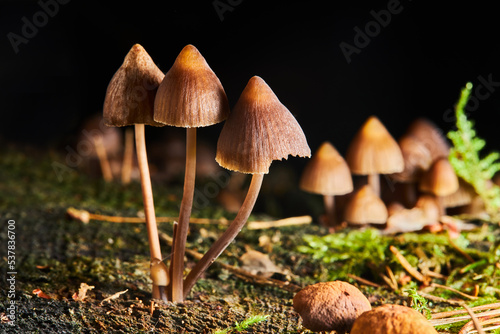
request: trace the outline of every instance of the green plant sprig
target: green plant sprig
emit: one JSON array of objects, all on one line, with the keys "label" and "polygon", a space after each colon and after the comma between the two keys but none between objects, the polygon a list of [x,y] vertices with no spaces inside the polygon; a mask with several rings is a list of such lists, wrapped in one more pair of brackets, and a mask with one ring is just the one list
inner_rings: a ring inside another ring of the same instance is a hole
[{"label": "green plant sprig", "polygon": [[235,327],[229,327],[225,329],[215,331],[213,334],[225,334],[236,331],[236,332],[240,332],[246,330],[251,326],[266,320],[271,316],[269,315],[253,315],[246,319],[245,319],[240,323],[236,322],[234,326]]},{"label": "green plant sprig", "polygon": [[500,153],[496,152],[492,152],[481,159],[479,152],[483,149],[486,144],[484,140],[476,136],[476,132],[474,128],[474,123],[468,119],[464,111],[468,101],[472,88],[472,83],[469,82],[461,91],[460,97],[455,109],[456,113],[456,130],[448,132],[447,136],[452,142],[453,146],[450,151],[449,160],[458,176],[474,187],[475,191],[483,200],[485,204],[485,208],[492,222],[500,222],[500,187],[492,183],[491,180],[495,174],[500,170]]}]

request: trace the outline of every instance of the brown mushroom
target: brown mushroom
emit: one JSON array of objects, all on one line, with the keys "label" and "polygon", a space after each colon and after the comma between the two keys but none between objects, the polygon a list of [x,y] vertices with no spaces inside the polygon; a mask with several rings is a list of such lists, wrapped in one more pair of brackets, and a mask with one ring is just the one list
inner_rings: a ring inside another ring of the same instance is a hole
[{"label": "brown mushroom", "polygon": [[309,157],[311,153],[302,129],[288,109],[283,105],[265,81],[258,76],[254,76],[249,81],[232,111],[225,123],[218,140],[216,157],[216,161],[224,168],[238,172],[252,174],[252,179],[245,199],[236,217],[219,239],[215,242],[203,257],[190,272],[185,280],[184,297],[186,297],[195,283],[203,272],[208,268],[235,238],[246,222],[256,201],[262,182],[264,174],[269,173],[269,168],[273,160],[287,159],[289,155],[304,157]]},{"label": "brown mushroom", "polygon": [[331,331],[335,330],[337,334],[342,334],[350,331],[356,319],[364,312],[371,310],[371,305],[367,298],[354,286],[346,282],[340,281],[318,283],[305,287],[296,294],[293,299],[293,306],[295,311],[300,314],[302,321],[302,325],[312,331]]},{"label": "brown mushroom", "polygon": [[440,215],[445,214],[445,208],[443,204],[443,197],[452,194],[458,190],[459,186],[458,178],[453,168],[447,158],[440,158],[433,162],[431,167],[423,176],[419,184],[419,189],[423,192],[431,193],[437,197],[440,209]]},{"label": "brown mushroom", "polygon": [[344,216],[347,222],[354,225],[377,224],[385,224],[387,220],[388,216],[387,208],[381,199],[373,190],[370,185],[365,185],[356,191],[346,206]]},{"label": "brown mushroom", "polygon": [[352,179],[349,168],[345,161],[332,144],[328,142],[324,142],[317,150],[306,166],[302,174],[299,186],[302,190],[317,194],[323,195],[326,215],[326,227],[336,227],[335,210],[335,201],[334,196],[346,194],[352,192],[353,188]]},{"label": "brown mushroom", "polygon": [[347,151],[346,160],[353,174],[368,175],[368,182],[372,187],[375,193],[380,197],[380,179],[379,174],[390,174],[403,171],[404,166],[404,162],[400,147],[377,117],[371,116],[363,125],[353,139]]},{"label": "brown mushroom", "polygon": [[438,333],[431,324],[422,314],[411,308],[405,306],[385,304],[379,307],[375,308],[360,315],[353,324],[350,334],[364,334],[368,333],[373,334],[436,334]]},{"label": "brown mushroom", "polygon": [[170,69],[166,74],[158,89],[154,104],[154,120],[163,124],[186,128],[186,161],[184,189],[179,215],[179,220],[174,237],[171,266],[172,270],[171,284],[172,290],[172,301],[177,302],[183,301],[183,278],[185,247],[193,201],[196,170],[196,128],[208,126],[224,121],[229,113],[229,107],[227,97],[220,81],[197,49],[192,45],[188,45],[183,48]]},{"label": "brown mushroom", "polygon": [[[164,75],[141,45],[135,44],[130,50],[121,66],[114,75],[108,86],[104,103],[103,114],[105,124],[109,126],[122,126],[135,125],[136,147],[140,176],[150,251],[152,260],[162,258],[159,242],[148,161],[145,140],[145,125],[162,126],[153,120],[153,101],[158,86],[163,79]],[[153,285],[153,297],[158,299],[159,293]]]}]

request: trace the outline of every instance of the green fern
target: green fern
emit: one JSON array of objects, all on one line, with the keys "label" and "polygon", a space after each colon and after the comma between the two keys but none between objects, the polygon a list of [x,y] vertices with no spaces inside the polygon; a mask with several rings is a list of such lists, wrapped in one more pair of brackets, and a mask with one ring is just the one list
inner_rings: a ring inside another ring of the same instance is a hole
[{"label": "green fern", "polygon": [[234,326],[235,327],[229,327],[225,329],[215,331],[213,334],[225,334],[236,331],[236,332],[240,332],[246,330],[251,326],[255,324],[259,323],[265,320],[271,316],[269,315],[253,315],[246,319],[245,319],[240,323],[236,322]]},{"label": "green fern", "polygon": [[479,153],[486,145],[484,140],[476,136],[476,132],[472,121],[468,120],[464,110],[467,104],[473,85],[469,82],[462,90],[459,100],[456,106],[456,124],[457,130],[448,132],[448,137],[452,141],[453,146],[450,151],[449,159],[458,176],[473,186],[478,195],[483,199],[487,213],[489,214],[491,221],[500,222],[500,188],[491,182],[492,177],[500,170],[499,153],[494,151],[481,159]]}]

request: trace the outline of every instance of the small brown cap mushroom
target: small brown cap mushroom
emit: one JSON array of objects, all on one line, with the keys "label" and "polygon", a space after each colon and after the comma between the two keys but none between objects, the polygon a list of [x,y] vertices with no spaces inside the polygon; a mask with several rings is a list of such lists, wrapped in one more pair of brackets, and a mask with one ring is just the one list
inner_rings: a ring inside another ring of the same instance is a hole
[{"label": "small brown cap mushroom", "polygon": [[431,153],[424,143],[412,136],[403,136],[398,141],[404,160],[404,167],[403,171],[391,175],[392,178],[399,182],[414,182],[418,181],[423,173],[428,170],[432,163],[433,162]]},{"label": "small brown cap mushroom", "polygon": [[474,196],[476,196],[476,193],[473,187],[462,179],[458,178],[459,184],[458,190],[451,194],[443,197],[442,202],[443,206],[447,208],[462,206],[466,205],[471,203]]},{"label": "small brown cap mushroom", "polygon": [[349,332],[356,318],[366,311],[371,310],[371,305],[367,298],[354,286],[346,282],[340,281],[318,283],[305,287],[296,294],[293,300],[293,306],[296,312],[300,314],[303,326],[312,331],[335,331],[339,334]]},{"label": "small brown cap mushroom", "polygon": [[457,176],[453,168],[447,158],[440,158],[433,162],[431,167],[423,176],[419,184],[419,190],[433,194],[437,196],[446,196],[452,194],[458,190],[459,184]]},{"label": "small brown cap mushroom", "polygon": [[431,324],[422,314],[411,308],[399,305],[392,305],[386,304],[361,314],[355,321],[349,334],[364,334],[368,333],[373,334],[436,334],[438,333]]},{"label": "small brown cap mushroom", "polygon": [[281,103],[266,82],[257,75],[250,79],[225,123],[218,139],[216,161],[224,168],[242,173],[261,174],[267,174],[273,160],[287,159],[288,155],[304,157],[309,157],[311,153],[302,129],[288,109]]},{"label": "small brown cap mushroom", "polygon": [[109,84],[107,90],[103,110],[104,123],[108,126],[115,126],[119,127],[137,124],[143,124],[157,126],[164,126],[153,120],[153,108],[156,91],[164,76],[163,72],[157,67],[149,55],[141,45],[135,44],[128,53],[125,58],[123,63],[114,75]]},{"label": "small brown cap mushroom", "polygon": [[375,193],[370,185],[365,185],[356,191],[346,206],[345,211],[345,220],[350,223],[355,225],[374,224],[385,224],[388,217],[388,213],[386,205],[383,202]]},{"label": "small brown cap mushroom", "polygon": [[350,145],[347,151],[346,160],[353,174],[367,175],[372,174],[389,174],[403,171],[404,163],[400,147],[377,117],[371,115],[355,136]]},{"label": "small brown cap mushroom", "polygon": [[313,155],[311,159],[306,166],[302,174],[299,187],[303,190],[313,193],[324,195],[342,195],[352,192],[353,186],[351,174],[346,162],[332,144],[328,142],[324,142]]},{"label": "small brown cap mushroom", "polygon": [[189,128],[209,126],[224,121],[229,115],[229,106],[226,94],[220,81],[207,63],[205,59],[193,45],[188,45],[183,48],[158,88],[154,106],[154,117],[155,121],[172,126]]}]

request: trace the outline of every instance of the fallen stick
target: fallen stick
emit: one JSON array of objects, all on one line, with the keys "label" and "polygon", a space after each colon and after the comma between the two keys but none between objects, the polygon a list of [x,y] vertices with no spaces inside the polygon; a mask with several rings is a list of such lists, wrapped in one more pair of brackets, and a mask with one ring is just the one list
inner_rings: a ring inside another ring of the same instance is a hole
[{"label": "fallen stick", "polygon": [[427,285],[429,280],[429,279],[422,275],[417,269],[413,268],[403,255],[401,254],[397,248],[391,245],[390,248],[391,252],[395,255],[397,259],[406,271],[412,276],[419,281]]},{"label": "fallen stick", "polygon": [[456,289],[443,285],[435,283],[431,283],[431,287],[434,287],[444,289],[455,293],[465,298],[472,300],[477,300],[478,298],[479,297],[472,296],[462,292]]},{"label": "fallen stick", "polygon": [[[93,220],[117,223],[144,223],[146,222],[145,218],[139,217],[133,217],[113,216],[96,214],[70,207],[67,209],[67,213],[71,218],[87,223]],[[273,227],[292,226],[302,224],[308,224],[312,222],[312,216],[300,216],[298,217],[292,217],[271,221],[251,221],[247,223],[247,228],[254,230],[257,229],[263,229]],[[216,224],[225,225],[229,224],[229,220],[223,217],[218,219],[200,218],[196,218],[190,217],[190,223],[197,224]],[[178,220],[178,217],[157,217],[157,223],[164,223],[168,222],[172,223]]]},{"label": "fallen stick", "polygon": [[[466,313],[468,312],[464,309],[465,310],[457,310],[442,312],[432,314],[432,319],[437,319],[444,318]],[[498,308],[500,308],[500,302],[496,303],[494,303],[482,305],[471,308],[471,310],[476,311],[480,311]]]},{"label": "fallen stick", "polygon": [[[470,313],[466,315],[454,317],[438,318],[432,318],[431,316],[431,320],[429,320],[433,326],[440,325],[445,325],[463,321],[471,319]],[[486,318],[488,319],[500,315],[500,310],[494,310],[490,311],[483,312],[477,313],[475,313],[475,316],[479,318]],[[462,312],[458,314],[460,314],[469,313],[466,311],[460,311]],[[497,319],[500,323],[500,318],[496,318]],[[465,305],[462,301],[462,307]],[[471,308],[472,311],[475,308]]]},{"label": "fallen stick", "polygon": [[[466,309],[470,316],[471,317],[471,321],[476,330],[477,330],[478,334],[485,334],[485,333],[481,324],[478,319],[474,313],[471,309],[471,308],[466,305],[464,305],[465,310]],[[465,334],[468,332],[467,330],[463,331],[463,328],[462,329],[459,333],[460,334],[461,333]],[[464,328],[467,326],[467,325],[463,327]]]},{"label": "fallen stick", "polygon": [[383,287],[382,286],[378,284],[362,278],[352,274],[347,274],[348,277],[365,285],[370,286],[377,288]]}]

